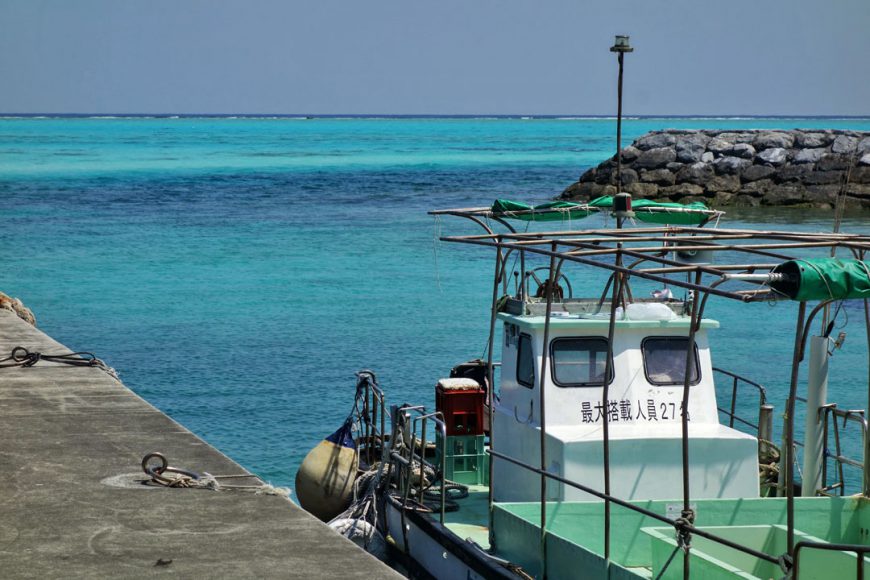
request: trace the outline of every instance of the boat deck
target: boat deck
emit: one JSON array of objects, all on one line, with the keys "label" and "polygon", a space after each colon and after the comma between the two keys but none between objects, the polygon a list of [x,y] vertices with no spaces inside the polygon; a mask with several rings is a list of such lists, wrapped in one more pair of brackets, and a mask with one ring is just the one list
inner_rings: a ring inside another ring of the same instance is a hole
[{"label": "boat deck", "polygon": [[488,550],[490,546],[489,531],[489,513],[488,496],[489,490],[488,486],[472,485],[468,488],[469,496],[457,501],[460,509],[445,514],[445,526],[462,539],[470,539],[483,548]]}]

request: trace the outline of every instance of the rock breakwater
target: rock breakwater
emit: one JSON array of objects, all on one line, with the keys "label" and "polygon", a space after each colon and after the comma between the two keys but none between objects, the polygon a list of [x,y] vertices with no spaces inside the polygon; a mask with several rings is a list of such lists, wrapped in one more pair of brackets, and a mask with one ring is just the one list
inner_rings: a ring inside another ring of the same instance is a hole
[{"label": "rock breakwater", "polygon": [[[622,150],[622,189],[637,198],[688,203],[700,200],[714,206],[805,206],[829,208],[834,206],[838,195],[845,185],[847,206],[870,208],[870,132],[834,130],[756,130],[734,131],[700,130],[666,130],[647,133]],[[564,199],[585,200],[616,193],[616,156],[586,172],[560,196]]]}]

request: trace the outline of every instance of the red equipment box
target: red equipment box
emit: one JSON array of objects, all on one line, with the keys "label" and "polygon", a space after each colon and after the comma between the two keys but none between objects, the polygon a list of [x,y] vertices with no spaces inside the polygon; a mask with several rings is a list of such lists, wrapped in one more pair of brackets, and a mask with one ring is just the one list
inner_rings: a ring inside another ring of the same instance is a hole
[{"label": "red equipment box", "polygon": [[484,435],[484,415],[485,391],[475,380],[464,378],[452,378],[450,379],[441,379],[436,386],[436,410],[443,414],[448,436]]}]

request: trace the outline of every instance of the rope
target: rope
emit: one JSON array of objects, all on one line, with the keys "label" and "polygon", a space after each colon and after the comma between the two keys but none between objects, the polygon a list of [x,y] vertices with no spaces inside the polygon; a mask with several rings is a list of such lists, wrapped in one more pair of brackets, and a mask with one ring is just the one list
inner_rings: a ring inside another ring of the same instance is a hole
[{"label": "rope", "polygon": [[58,354],[46,354],[36,351],[29,351],[26,347],[17,346],[12,349],[10,356],[0,359],[0,368],[24,367],[31,367],[42,361],[52,362],[75,366],[86,366],[99,368],[116,380],[120,382],[117,371],[98,358],[92,353],[83,351]]},{"label": "rope", "polygon": [[[153,452],[144,456],[141,463],[144,472],[151,477],[151,482],[157,485],[170,488],[197,488],[215,490],[242,490],[253,491],[257,494],[276,495],[289,498],[290,489],[273,486],[262,482],[258,485],[233,485],[223,484],[218,481],[225,479],[260,478],[254,474],[211,475],[207,472],[199,473],[189,470],[170,466],[165,456],[158,452]],[[151,460],[158,459],[157,465]]]}]

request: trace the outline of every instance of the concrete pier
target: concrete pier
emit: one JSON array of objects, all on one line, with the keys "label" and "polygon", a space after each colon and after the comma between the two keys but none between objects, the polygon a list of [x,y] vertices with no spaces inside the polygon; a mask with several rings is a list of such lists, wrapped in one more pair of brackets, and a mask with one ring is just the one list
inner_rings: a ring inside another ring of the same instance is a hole
[{"label": "concrete pier", "polygon": [[[99,369],[41,362],[31,368],[0,368],[0,578],[294,578],[398,578],[402,577],[281,496],[229,490],[175,489],[143,485],[142,456],[156,450],[166,455],[172,465],[214,474],[240,474],[245,470]],[[49,355],[71,351],[6,310],[0,310],[0,359],[17,346]]]}]

